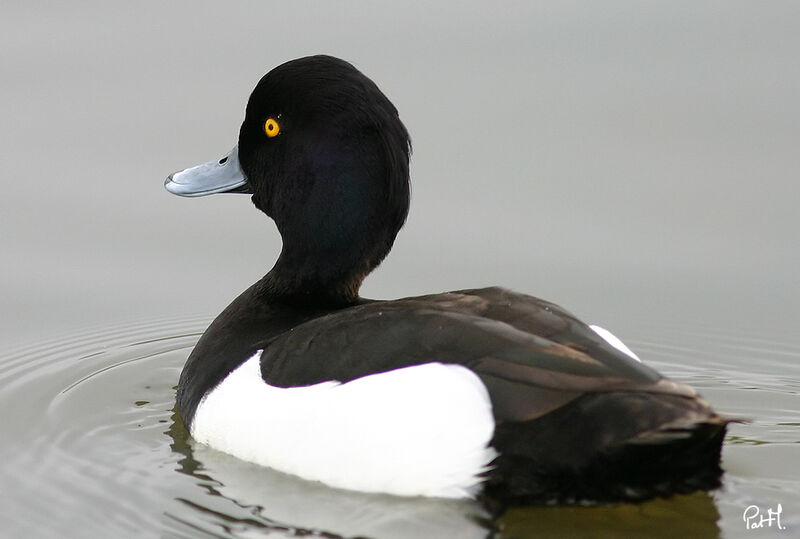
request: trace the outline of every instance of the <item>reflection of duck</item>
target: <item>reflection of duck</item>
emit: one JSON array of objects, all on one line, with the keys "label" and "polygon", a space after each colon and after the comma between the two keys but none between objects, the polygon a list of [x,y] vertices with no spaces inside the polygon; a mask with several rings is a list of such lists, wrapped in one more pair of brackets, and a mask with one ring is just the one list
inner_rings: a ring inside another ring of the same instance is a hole
[{"label": "reflection of duck", "polygon": [[[482,539],[491,535],[491,515],[484,507],[472,500],[435,499],[415,497],[400,497],[335,489],[314,481],[308,481],[267,468],[249,464],[199,444],[195,444],[192,456],[203,464],[203,472],[220,484],[213,489],[224,498],[240,503],[263,508],[257,513],[269,520],[265,522],[267,528],[285,527],[303,530],[323,530],[328,534],[344,537],[413,538],[468,539]],[[257,526],[256,521],[246,523],[251,527]]]},{"label": "reflection of duck", "polygon": [[527,537],[532,535],[531,530],[547,530],[545,534],[535,533],[535,537],[645,537],[649,539],[672,539],[676,537],[693,537],[716,538],[721,536],[719,526],[720,514],[711,495],[705,492],[698,492],[688,495],[674,496],[668,499],[658,498],[638,505],[626,504],[598,505],[593,507],[577,506],[532,506],[512,508],[496,522],[503,531],[503,536],[514,537]]},{"label": "reflection of duck", "polygon": [[494,524],[489,509],[473,500],[434,499],[415,497],[401,497],[342,490],[245,462],[191,440],[177,413],[167,433],[173,439],[172,450],[181,455],[179,471],[194,478],[212,497],[190,497],[179,500],[192,511],[170,515],[179,527],[188,526],[184,533],[197,536],[197,530],[213,531],[215,522],[221,522],[235,530],[289,531],[291,536],[307,534],[328,537],[418,538],[423,537],[474,539],[493,537]]},{"label": "reflection of duck", "polygon": [[263,77],[250,97],[237,148],[226,158],[170,175],[166,189],[188,197],[228,191],[251,193],[254,204],[274,220],[283,239],[283,249],[273,269],[226,308],[205,332],[187,361],[179,382],[178,407],[194,438],[238,457],[337,487],[391,494],[466,497],[482,491],[506,501],[642,499],[656,495],[718,486],[721,471],[718,462],[726,422],[688,387],[669,381],[642,363],[606,331],[589,327],[555,304],[499,288],[460,291],[391,301],[372,301],[357,296],[363,278],[384,259],[406,217],[409,200],[409,139],[393,105],[371,81],[345,61],[319,55],[285,63]]}]

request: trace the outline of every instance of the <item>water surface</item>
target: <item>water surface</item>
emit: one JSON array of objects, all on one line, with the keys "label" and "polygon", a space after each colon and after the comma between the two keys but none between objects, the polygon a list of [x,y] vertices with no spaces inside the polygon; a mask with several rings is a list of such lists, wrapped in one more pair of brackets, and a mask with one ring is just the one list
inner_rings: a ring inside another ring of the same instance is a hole
[{"label": "water surface", "polygon": [[[93,331],[21,349],[0,358],[0,409],[6,410],[0,454],[5,535],[48,537],[150,536],[181,537],[248,537],[267,531],[274,537],[296,537],[310,533],[325,537],[538,537],[591,536],[613,537],[685,535],[695,537],[744,536],[742,512],[749,505],[784,508],[782,526],[800,530],[800,474],[796,465],[800,456],[800,369],[796,360],[800,346],[797,341],[778,342],[675,325],[645,326],[634,329],[628,343],[654,366],[678,380],[690,383],[725,413],[753,418],[753,423],[733,425],[724,445],[725,485],[718,491],[656,500],[642,504],[516,508],[493,521],[487,510],[472,502],[401,498],[342,491],[256,466],[192,442],[174,410],[175,387],[180,369],[206,322],[204,318],[153,321]],[[749,366],[754,347],[764,360],[757,372]],[[687,355],[702,359],[702,365],[684,363]]]}]

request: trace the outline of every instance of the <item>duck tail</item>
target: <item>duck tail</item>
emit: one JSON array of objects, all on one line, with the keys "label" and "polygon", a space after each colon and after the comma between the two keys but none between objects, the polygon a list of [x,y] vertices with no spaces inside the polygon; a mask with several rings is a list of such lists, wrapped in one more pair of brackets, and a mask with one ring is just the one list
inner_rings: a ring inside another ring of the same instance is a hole
[{"label": "duck tail", "polygon": [[493,443],[500,453],[485,483],[485,492],[488,498],[507,505],[538,503],[635,502],[661,496],[718,488],[721,484],[720,454],[728,423],[739,421],[715,413],[703,398],[640,392],[610,392],[586,394],[557,410],[532,421],[500,424],[496,429]]},{"label": "duck tail", "polygon": [[655,497],[689,493],[699,490],[710,490],[721,486],[722,469],[720,465],[721,448],[730,420],[715,413],[704,420],[688,424],[669,424],[641,434],[605,451],[586,471],[607,486],[601,491],[595,487],[591,488],[599,500],[641,501]]}]

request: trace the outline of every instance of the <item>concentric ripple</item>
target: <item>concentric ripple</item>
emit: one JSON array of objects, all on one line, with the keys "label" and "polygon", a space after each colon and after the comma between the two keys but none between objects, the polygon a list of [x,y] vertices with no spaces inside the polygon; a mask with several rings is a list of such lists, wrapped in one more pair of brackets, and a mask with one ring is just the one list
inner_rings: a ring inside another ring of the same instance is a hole
[{"label": "concentric ripple", "polygon": [[14,495],[2,505],[8,513],[3,528],[15,537],[32,528],[37,536],[64,536],[66,526],[80,530],[79,536],[108,536],[109,532],[129,537],[134,530],[160,529],[160,514],[143,511],[142,507],[167,506],[169,496],[160,497],[177,459],[171,453],[169,439],[162,435],[171,422],[175,386],[180,368],[206,322],[197,318],[143,323],[90,332],[18,350],[0,359],[0,408],[9,411],[3,425],[4,440],[0,447],[3,485],[16,485]]}]

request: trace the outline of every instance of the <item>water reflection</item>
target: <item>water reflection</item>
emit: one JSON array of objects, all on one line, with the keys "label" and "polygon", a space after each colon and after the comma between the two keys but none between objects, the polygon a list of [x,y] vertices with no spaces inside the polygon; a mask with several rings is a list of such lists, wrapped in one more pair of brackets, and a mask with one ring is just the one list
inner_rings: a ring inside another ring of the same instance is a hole
[{"label": "water reflection", "polygon": [[497,523],[503,534],[512,537],[533,537],[542,538],[581,537],[622,538],[639,537],[658,538],[693,537],[713,538],[721,535],[718,523],[720,516],[712,496],[704,492],[675,496],[668,499],[657,499],[641,504],[622,504],[607,506],[572,506],[515,508],[507,512]]},{"label": "water reflection", "polygon": [[186,506],[231,528],[262,528],[293,534],[322,533],[324,537],[348,537],[415,538],[424,537],[477,539],[495,536],[495,531],[489,511],[478,502],[422,498],[407,498],[378,494],[369,494],[336,489],[242,461],[191,440],[176,413],[168,433],[173,438],[172,449],[182,455],[179,471],[192,476],[213,496],[220,496],[249,511],[252,518],[236,518],[193,500],[184,500]]}]

